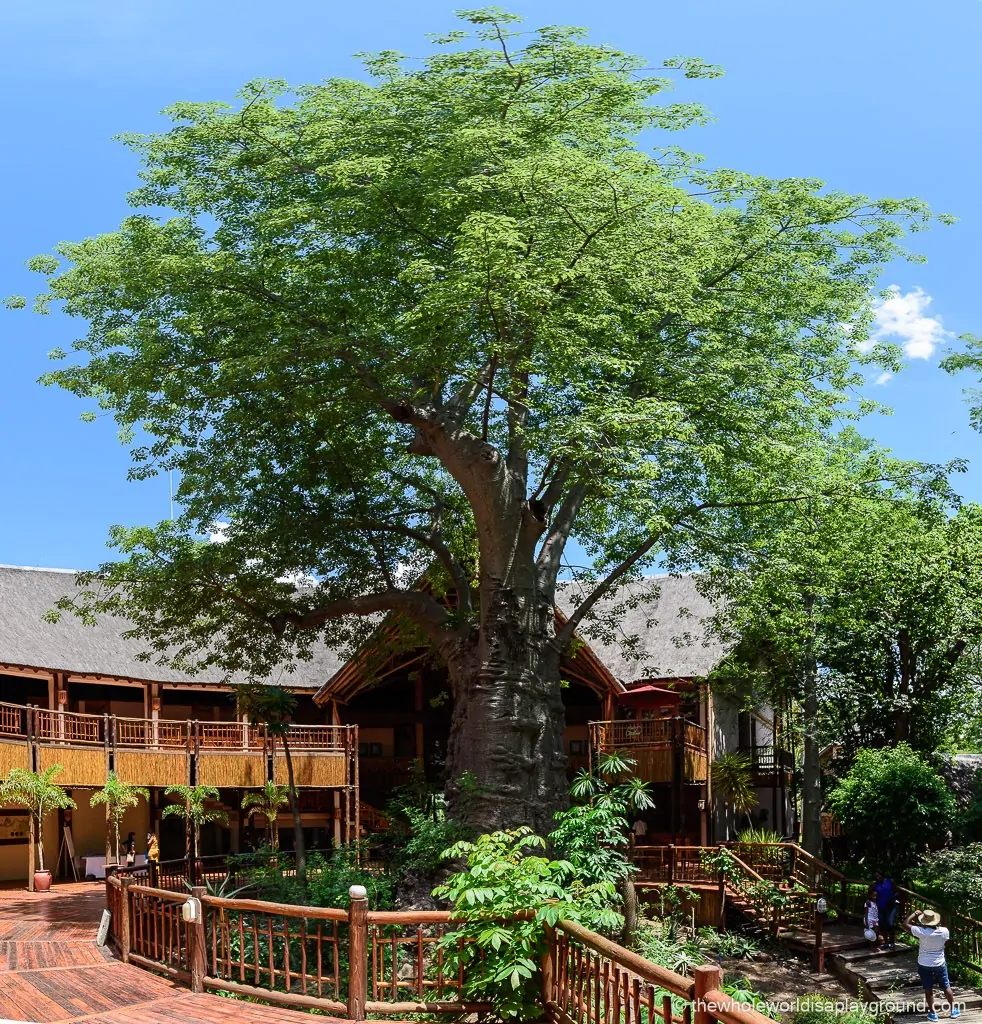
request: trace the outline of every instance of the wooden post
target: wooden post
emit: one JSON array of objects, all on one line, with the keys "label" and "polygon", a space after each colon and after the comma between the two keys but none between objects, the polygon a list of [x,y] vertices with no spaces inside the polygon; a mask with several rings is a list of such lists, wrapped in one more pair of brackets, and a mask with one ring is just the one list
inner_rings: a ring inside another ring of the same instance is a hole
[{"label": "wooden post", "polygon": [[712,1024],[714,1018],[708,1010],[706,996],[709,993],[719,989],[722,982],[722,972],[718,965],[706,965],[693,968],[694,984],[694,995],[692,1024]]},{"label": "wooden post", "polygon": [[542,959],[542,1000],[545,1020],[552,1020],[548,1004],[555,1001],[556,995],[554,991],[556,971],[556,942],[555,929],[551,926],[545,924],[544,928],[546,939],[546,949]]},{"label": "wooden post", "polygon": [[824,914],[816,910],[814,922],[815,947],[814,962],[815,970],[819,973],[824,973],[825,959],[825,955],[823,939]]},{"label": "wooden post", "polygon": [[365,1021],[365,1010],[368,994],[367,959],[367,918],[368,904],[366,891],[363,886],[354,885],[349,888],[350,903],[348,916],[349,930],[349,990],[347,1006],[347,1017],[353,1021]]},{"label": "wooden post", "polygon": [[720,931],[725,933],[726,929],[726,920],[725,915],[726,899],[725,876],[724,872],[721,867],[718,872],[718,893],[720,909],[718,926]]},{"label": "wooden post", "polygon": [[206,959],[207,941],[204,917],[205,909],[202,901],[207,894],[206,888],[202,886],[194,886],[191,895],[199,901],[200,909],[198,920],[190,924],[188,930],[188,956],[191,975],[191,988],[193,993],[202,993],[204,989],[204,978],[207,971]]},{"label": "wooden post", "polygon": [[670,883],[674,882],[676,875],[676,848],[674,844],[670,844],[668,850],[668,880]]},{"label": "wooden post", "polygon": [[115,930],[119,937],[121,958],[123,963],[129,963],[131,946],[130,898],[128,890],[133,881],[132,875],[118,876],[118,872],[114,870],[120,882],[120,892],[119,907],[120,919]]}]

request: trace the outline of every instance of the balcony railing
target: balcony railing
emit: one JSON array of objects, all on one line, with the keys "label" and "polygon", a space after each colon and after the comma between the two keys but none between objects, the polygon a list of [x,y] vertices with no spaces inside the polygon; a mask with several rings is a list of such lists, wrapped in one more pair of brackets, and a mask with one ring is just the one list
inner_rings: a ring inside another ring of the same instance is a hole
[{"label": "balcony railing", "polygon": [[635,774],[640,778],[653,784],[679,780],[689,782],[704,782],[708,771],[708,757],[707,732],[704,727],[681,717],[623,720],[593,722],[589,724],[591,750],[595,753],[612,753],[621,751],[635,761]]},{"label": "balcony railing", "polygon": [[772,746],[754,746],[740,750],[749,757],[752,769],[756,772],[770,774],[779,771],[791,772],[794,767],[794,760],[790,751]]},{"label": "balcony railing", "polygon": [[[98,715],[0,703],[0,739],[31,741],[46,746],[95,747],[118,748],[127,750],[222,751],[276,754],[283,744],[264,727],[253,727],[239,721],[213,722],[126,718],[112,715]],[[286,734],[292,751],[302,754],[343,754],[356,750],[356,726],[320,725],[291,725]]]}]

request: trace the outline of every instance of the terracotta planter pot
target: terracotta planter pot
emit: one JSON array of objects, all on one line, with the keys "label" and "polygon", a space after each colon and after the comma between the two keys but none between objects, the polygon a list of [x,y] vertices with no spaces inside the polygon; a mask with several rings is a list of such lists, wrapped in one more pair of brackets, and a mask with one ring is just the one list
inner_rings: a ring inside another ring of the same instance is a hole
[{"label": "terracotta planter pot", "polygon": [[34,887],[36,892],[46,892],[50,890],[52,881],[52,876],[49,870],[39,870],[34,872]]}]

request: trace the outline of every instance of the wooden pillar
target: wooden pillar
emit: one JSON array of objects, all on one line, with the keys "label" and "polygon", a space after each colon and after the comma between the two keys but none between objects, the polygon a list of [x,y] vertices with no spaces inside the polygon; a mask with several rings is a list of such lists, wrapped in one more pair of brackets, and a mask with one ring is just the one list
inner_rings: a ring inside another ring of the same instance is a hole
[{"label": "wooden pillar", "polygon": [[[341,790],[335,789],[332,794],[332,800],[333,810],[332,814],[333,820],[333,826],[334,846],[337,850],[342,844],[342,821]],[[345,841],[349,838],[345,836]]]},{"label": "wooden pillar", "polygon": [[131,947],[130,912],[130,896],[128,890],[134,880],[131,875],[124,875],[118,878],[120,885],[120,898],[119,905],[120,921],[115,923],[115,931],[119,937],[121,958],[123,963],[129,963]]},{"label": "wooden pillar", "polygon": [[207,970],[206,963],[207,942],[204,918],[205,909],[203,901],[208,892],[204,886],[194,886],[192,890],[192,896],[199,901],[200,910],[197,920],[191,924],[188,930],[189,956],[189,963],[191,975],[191,989],[193,993],[202,993],[204,989],[204,979]]},{"label": "wooden pillar", "polygon": [[159,745],[159,716],[162,703],[160,685],[152,682],[150,696],[150,713],[152,736],[152,742],[155,748]]},{"label": "wooden pillar", "polygon": [[365,1009],[368,994],[367,955],[367,918],[368,904],[366,892],[363,886],[354,885],[349,889],[350,903],[348,916],[349,928],[349,987],[347,1011],[348,1018],[353,1021],[365,1021]]},{"label": "wooden pillar", "polygon": [[556,999],[555,987],[556,969],[556,944],[555,929],[548,925],[543,925],[546,939],[546,948],[542,958],[541,968],[542,978],[542,1004],[546,1011],[546,1019],[549,1019],[549,1007]]},{"label": "wooden pillar", "polygon": [[707,995],[719,989],[722,982],[722,972],[719,966],[715,965],[698,966],[693,969],[694,985],[693,1024],[712,1024],[714,1019],[707,1006]]}]

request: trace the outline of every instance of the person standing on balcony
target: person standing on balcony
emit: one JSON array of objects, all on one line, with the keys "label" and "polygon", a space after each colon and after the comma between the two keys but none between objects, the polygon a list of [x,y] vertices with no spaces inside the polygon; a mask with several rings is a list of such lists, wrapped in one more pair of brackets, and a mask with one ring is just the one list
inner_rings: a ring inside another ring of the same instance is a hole
[{"label": "person standing on balcony", "polygon": [[940,926],[940,916],[934,909],[911,913],[904,924],[919,942],[918,961],[918,972],[925,991],[928,1021],[935,1022],[939,1020],[934,1003],[934,988],[936,983],[940,986],[951,1008],[951,1018],[960,1017],[960,1009],[955,1003],[954,996],[949,980],[945,956],[945,945],[950,937],[949,929]]},{"label": "person standing on balcony", "polygon": [[876,898],[880,928],[883,938],[883,949],[895,949],[896,923],[899,908],[897,902],[895,888],[891,879],[885,875],[883,871],[876,871],[874,887]]},{"label": "person standing on balcony", "polygon": [[159,849],[158,839],[154,833],[150,832],[147,835],[148,851],[147,849],[148,872],[149,880],[151,887],[156,887],[158,875]]},{"label": "person standing on balcony", "polygon": [[136,853],[136,848],[135,833],[131,831],[128,835],[124,843],[125,853],[125,862],[127,867],[132,867],[135,865]]},{"label": "person standing on balcony", "polygon": [[646,822],[640,818],[634,822],[632,829],[637,845],[643,845],[643,841],[647,834],[648,828]]}]

